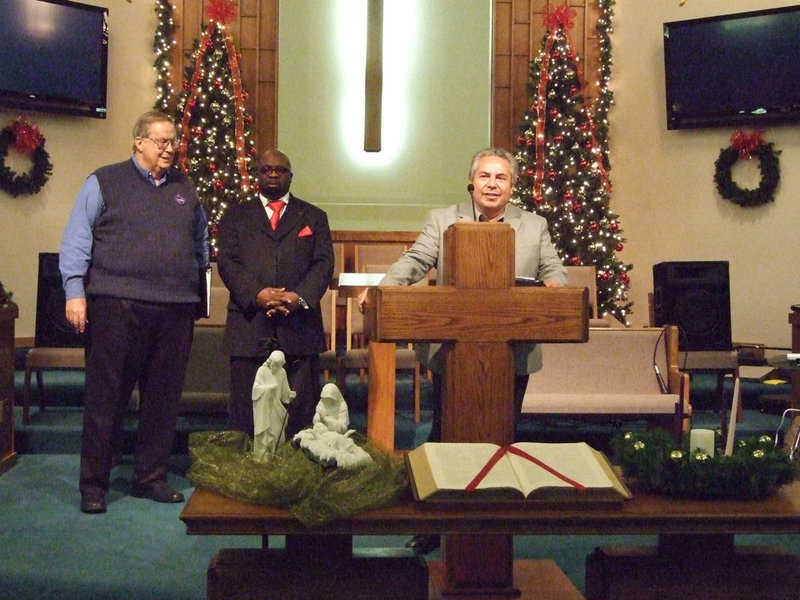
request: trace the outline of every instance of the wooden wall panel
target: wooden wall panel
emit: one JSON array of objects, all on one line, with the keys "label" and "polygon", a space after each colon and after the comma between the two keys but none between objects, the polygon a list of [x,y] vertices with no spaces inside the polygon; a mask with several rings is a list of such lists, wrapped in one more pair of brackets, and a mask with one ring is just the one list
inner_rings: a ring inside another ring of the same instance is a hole
[{"label": "wooden wall panel", "polygon": [[[492,144],[513,151],[519,126],[529,103],[527,84],[529,76],[530,63],[538,54],[546,31],[542,19],[547,10],[561,5],[564,0],[494,0],[495,18],[494,22],[493,51]],[[595,98],[597,94],[597,71],[599,63],[599,50],[595,28],[600,12],[596,0],[569,0],[570,7],[577,13],[574,19],[575,25],[570,32],[570,39],[574,50],[581,59],[581,67],[589,87],[589,98]]]}]

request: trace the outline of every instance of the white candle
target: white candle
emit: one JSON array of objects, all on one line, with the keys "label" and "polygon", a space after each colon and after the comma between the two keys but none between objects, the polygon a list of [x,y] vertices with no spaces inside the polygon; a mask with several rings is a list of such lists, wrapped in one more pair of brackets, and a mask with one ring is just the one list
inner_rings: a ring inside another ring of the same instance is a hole
[{"label": "white candle", "polygon": [[715,435],[713,430],[705,429],[692,429],[690,432],[690,452],[694,452],[698,448],[706,452],[710,457],[714,456],[715,451],[714,447]]}]

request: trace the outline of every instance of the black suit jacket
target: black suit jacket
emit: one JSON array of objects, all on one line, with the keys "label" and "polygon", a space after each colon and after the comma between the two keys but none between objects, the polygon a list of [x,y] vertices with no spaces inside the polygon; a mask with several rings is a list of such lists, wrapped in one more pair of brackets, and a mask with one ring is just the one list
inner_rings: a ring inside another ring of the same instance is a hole
[{"label": "black suit jacket", "polygon": [[[219,275],[230,291],[225,334],[225,348],[231,356],[266,357],[265,340],[276,339],[285,353],[299,355],[318,354],[326,349],[320,306],[320,300],[330,284],[334,267],[334,256],[327,216],[324,211],[290,194],[289,202],[275,232],[272,228],[260,199],[247,201],[229,208],[220,221],[217,235]],[[266,312],[255,305],[255,297],[264,287],[278,287],[295,292],[308,303],[309,309],[298,308],[288,316],[267,317]]]}]

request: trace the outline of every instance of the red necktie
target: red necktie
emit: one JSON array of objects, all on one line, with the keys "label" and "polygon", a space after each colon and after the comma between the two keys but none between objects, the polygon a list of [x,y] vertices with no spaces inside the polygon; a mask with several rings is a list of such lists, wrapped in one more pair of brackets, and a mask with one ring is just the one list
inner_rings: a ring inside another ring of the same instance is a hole
[{"label": "red necktie", "polygon": [[284,202],[279,200],[280,201],[272,201],[268,202],[268,205],[272,211],[272,214],[270,218],[270,222],[273,230],[276,230],[280,219],[281,211],[284,205]]}]

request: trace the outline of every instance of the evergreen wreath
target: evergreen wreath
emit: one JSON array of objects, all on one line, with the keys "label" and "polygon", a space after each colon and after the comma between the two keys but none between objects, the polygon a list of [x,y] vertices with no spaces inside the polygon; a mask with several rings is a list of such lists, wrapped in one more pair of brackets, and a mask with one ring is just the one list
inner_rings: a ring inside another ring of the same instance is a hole
[{"label": "evergreen wreath", "polygon": [[[749,207],[758,206],[774,201],[780,178],[779,157],[780,152],[775,150],[773,143],[765,143],[761,137],[761,133],[757,131],[746,134],[740,131],[731,136],[732,145],[727,148],[722,149],[715,165],[715,179],[717,190],[722,197],[729,200],[742,207]],[[732,180],[732,167],[739,159],[748,159],[752,157],[759,158],[760,182],[756,189],[743,189]]]},{"label": "evergreen wreath", "polygon": [[[22,117],[9,122],[0,132],[0,188],[14,197],[24,194],[35,194],[43,187],[52,171],[49,155],[44,147],[45,139],[40,133],[38,127]],[[5,161],[10,148],[29,156],[32,161],[32,166],[28,173],[18,174],[5,165]]]},{"label": "evergreen wreath", "polygon": [[731,455],[726,456],[717,451],[713,457],[699,449],[690,449],[688,440],[677,446],[668,432],[662,429],[654,429],[644,432],[628,432],[614,438],[611,443],[615,458],[619,461],[624,476],[637,489],[643,492],[656,493],[674,497],[702,499],[760,499],[769,496],[781,486],[794,480],[797,473],[797,466],[789,458],[787,453],[775,445],[769,435],[738,440]]}]

